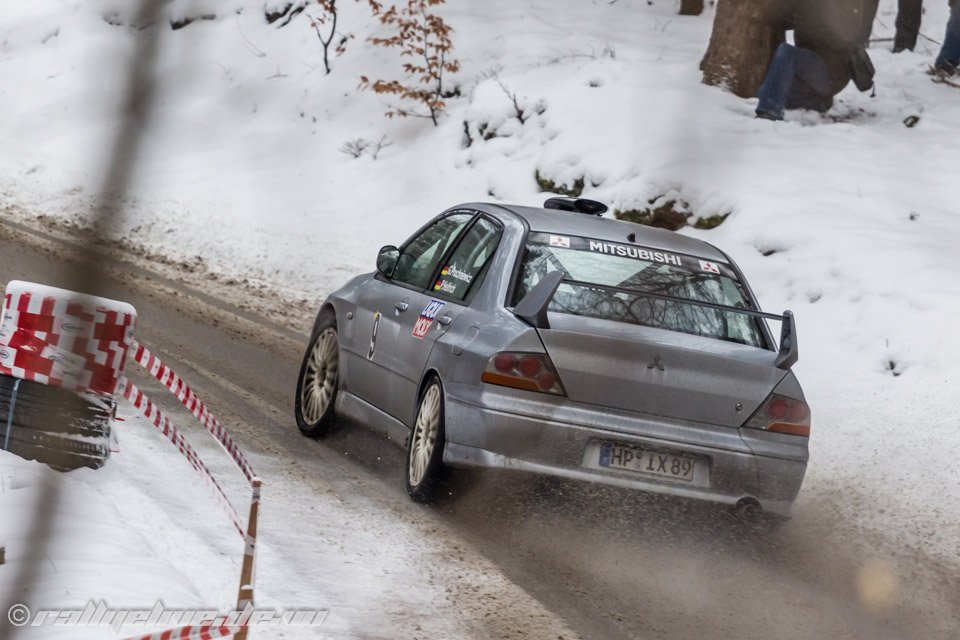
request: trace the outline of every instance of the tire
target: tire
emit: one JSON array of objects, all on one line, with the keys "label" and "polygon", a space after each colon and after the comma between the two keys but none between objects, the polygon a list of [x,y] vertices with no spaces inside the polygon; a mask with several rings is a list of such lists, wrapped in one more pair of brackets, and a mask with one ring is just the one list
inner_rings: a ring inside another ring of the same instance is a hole
[{"label": "tire", "polygon": [[[8,451],[28,460],[35,460],[59,471],[70,471],[81,468],[97,469],[103,466],[109,456],[110,448],[108,443],[97,444],[82,440],[75,440],[59,435],[32,429],[19,428],[12,424],[9,439],[5,439]],[[0,428],[0,438],[5,437],[6,422]]]},{"label": "tire", "polygon": [[30,381],[0,375],[0,447],[26,459],[35,460],[62,471],[86,467],[95,469],[103,466],[110,453],[112,406],[107,400],[88,399],[70,391]]},{"label": "tire", "polygon": [[408,443],[406,461],[406,487],[408,494],[413,501],[423,504],[435,503],[443,494],[445,487],[444,477],[446,470],[442,461],[445,431],[444,426],[444,397],[442,385],[438,377],[432,376],[428,381],[419,399],[417,415]]},{"label": "tire", "polygon": [[[83,436],[89,438],[109,438],[112,407],[106,400],[91,401],[75,393],[63,389],[21,379],[14,404],[15,412],[15,422],[22,427],[37,429],[48,432]],[[5,424],[17,379],[6,376],[0,376],[0,423]],[[55,421],[49,420],[52,413],[64,419]]]},{"label": "tire", "polygon": [[319,437],[325,434],[335,421],[335,408],[339,379],[339,346],[337,329],[335,320],[332,315],[321,320],[313,332],[300,369],[296,390],[295,407],[295,416],[298,427],[303,434],[309,437]]}]

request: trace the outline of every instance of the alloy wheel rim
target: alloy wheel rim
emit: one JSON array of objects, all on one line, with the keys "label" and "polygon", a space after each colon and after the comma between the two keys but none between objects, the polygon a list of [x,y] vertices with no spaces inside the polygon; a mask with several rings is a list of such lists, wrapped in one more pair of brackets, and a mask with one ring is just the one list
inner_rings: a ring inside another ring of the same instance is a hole
[{"label": "alloy wheel rim", "polygon": [[429,463],[435,447],[439,431],[440,415],[440,390],[438,384],[433,384],[428,389],[421,402],[413,432],[409,460],[409,479],[411,486],[417,487],[425,477]]},{"label": "alloy wheel rim", "polygon": [[338,366],[338,348],[336,331],[332,328],[326,328],[315,342],[308,359],[303,381],[301,395],[301,411],[304,421],[309,425],[313,425],[319,422],[328,409],[332,401],[336,385]]}]

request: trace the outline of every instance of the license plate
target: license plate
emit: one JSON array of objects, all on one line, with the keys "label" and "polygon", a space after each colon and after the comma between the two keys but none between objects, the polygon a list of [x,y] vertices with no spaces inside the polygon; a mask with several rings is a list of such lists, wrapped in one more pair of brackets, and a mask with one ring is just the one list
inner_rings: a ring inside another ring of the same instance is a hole
[{"label": "license plate", "polygon": [[653,475],[688,481],[692,481],[694,476],[695,462],[691,458],[683,457],[660,452],[647,450],[636,447],[608,443],[600,445],[599,456],[599,465],[604,468],[621,469],[644,474]]}]

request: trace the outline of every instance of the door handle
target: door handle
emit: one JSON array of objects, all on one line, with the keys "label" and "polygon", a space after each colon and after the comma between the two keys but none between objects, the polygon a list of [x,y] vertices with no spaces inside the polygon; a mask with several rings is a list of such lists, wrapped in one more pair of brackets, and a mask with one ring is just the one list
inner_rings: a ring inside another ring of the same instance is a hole
[{"label": "door handle", "polygon": [[400,300],[402,301],[397,301],[395,304],[395,308],[400,312],[404,312],[409,308],[409,304],[405,301]]},{"label": "door handle", "polygon": [[437,319],[440,324],[444,326],[450,325],[453,321],[453,317],[449,315],[443,315]]}]

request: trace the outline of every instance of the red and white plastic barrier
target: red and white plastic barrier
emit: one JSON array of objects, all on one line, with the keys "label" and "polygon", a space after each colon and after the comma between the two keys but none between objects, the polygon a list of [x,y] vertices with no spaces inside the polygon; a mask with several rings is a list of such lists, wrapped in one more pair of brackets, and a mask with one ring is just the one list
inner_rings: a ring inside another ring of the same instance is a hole
[{"label": "red and white plastic barrier", "polygon": [[[255,547],[261,483],[240,448],[187,383],[134,338],[137,316],[136,309],[126,303],[22,281],[11,281],[6,288],[0,328],[0,374],[85,393],[111,397],[119,393],[145,416],[178,450],[209,485],[244,541],[244,555],[238,600],[238,611],[253,603]],[[226,451],[249,483],[252,491],[249,516],[246,526],[207,466],[183,434],[141,390],[123,375],[128,354],[161,383],[187,408]],[[171,630],[129,640],[187,640],[230,637],[246,639],[247,627],[234,628],[205,626]]]},{"label": "red and white plastic barrier", "polygon": [[129,346],[132,340],[137,319],[136,310],[127,303],[80,294],[62,289],[12,280],[7,286],[0,325],[0,374],[83,392],[89,391],[110,396],[114,393],[123,374]]}]

